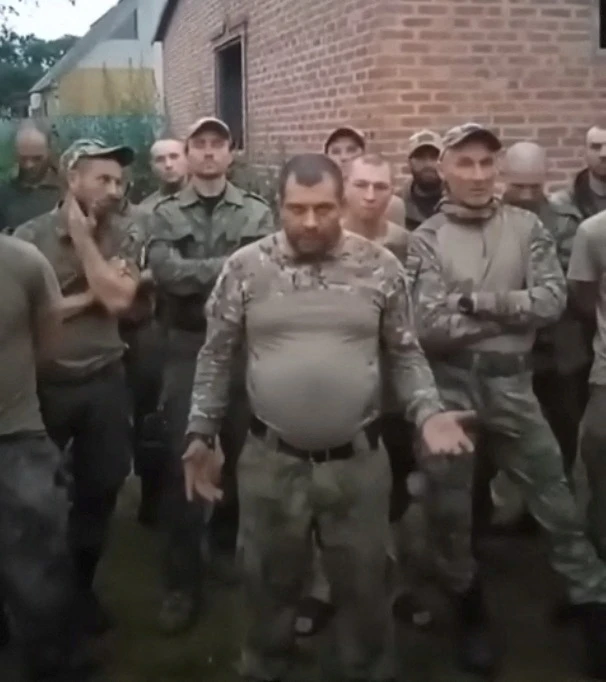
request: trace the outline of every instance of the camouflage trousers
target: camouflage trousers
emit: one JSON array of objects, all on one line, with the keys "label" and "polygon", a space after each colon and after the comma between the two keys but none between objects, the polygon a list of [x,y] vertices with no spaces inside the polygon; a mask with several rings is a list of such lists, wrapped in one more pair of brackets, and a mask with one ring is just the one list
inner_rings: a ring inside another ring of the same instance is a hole
[{"label": "camouflage trousers", "polygon": [[298,604],[314,551],[312,528],[317,528],[321,538],[321,558],[337,613],[334,622],[336,669],[327,680],[386,680],[393,677],[392,638],[386,577],[387,563],[389,495],[391,483],[388,458],[382,446],[372,451],[362,434],[354,440],[355,454],[349,459],[317,464],[277,451],[277,437],[270,432],[263,440],[250,435],[239,460],[237,473],[240,499],[240,522],[238,548],[252,620],[244,646],[242,660],[243,674],[259,680],[281,679],[290,665],[294,644],[294,628]]},{"label": "camouflage trousers", "polygon": [[24,663],[33,679],[51,679],[42,676],[57,667],[73,645],[71,618],[72,600],[74,591],[72,566],[68,549],[68,499],[66,486],[59,484],[62,454],[46,436],[33,434],[0,437],[0,579],[2,586],[2,596],[13,618],[17,632],[24,646]]},{"label": "camouflage trousers", "polygon": [[[582,520],[564,473],[562,457],[557,442],[544,417],[532,389],[531,372],[495,377],[437,362],[432,368],[443,399],[449,409],[475,409],[479,415],[483,441],[482,452],[495,457],[495,464],[520,486],[529,510],[547,534],[551,547],[550,564],[567,582],[571,603],[606,602],[606,568],[586,536]],[[472,490],[474,455],[451,458],[426,456],[422,461],[429,483],[427,502],[433,546],[438,548],[438,568],[454,592],[464,592],[470,585],[476,572],[471,541],[472,517]]]}]

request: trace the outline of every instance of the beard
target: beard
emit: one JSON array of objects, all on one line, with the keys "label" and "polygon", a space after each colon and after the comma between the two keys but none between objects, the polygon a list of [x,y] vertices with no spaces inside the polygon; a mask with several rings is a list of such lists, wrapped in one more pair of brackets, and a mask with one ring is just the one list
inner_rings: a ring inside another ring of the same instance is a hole
[{"label": "beard", "polygon": [[438,193],[441,190],[442,182],[437,172],[435,175],[425,174],[413,175],[413,181],[417,188],[422,192],[429,195]]}]

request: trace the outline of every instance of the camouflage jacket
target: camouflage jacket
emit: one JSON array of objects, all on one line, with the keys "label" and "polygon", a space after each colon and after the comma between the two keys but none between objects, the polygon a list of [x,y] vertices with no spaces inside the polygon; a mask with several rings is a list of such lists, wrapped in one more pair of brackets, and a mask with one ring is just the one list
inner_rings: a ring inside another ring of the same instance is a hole
[{"label": "camouflage jacket", "polygon": [[[229,380],[235,351],[247,336],[247,311],[259,300],[263,300],[267,295],[286,296],[295,291],[319,292],[334,290],[351,293],[353,302],[356,294],[372,299],[379,312],[377,316],[377,354],[380,347],[388,359],[393,384],[410,420],[419,425],[428,417],[443,409],[431,371],[418,342],[413,319],[405,272],[397,258],[385,248],[350,232],[345,232],[340,243],[325,261],[311,264],[298,261],[284,233],[278,232],[240,250],[227,259],[206,306],[208,329],[206,342],[198,357],[188,432],[215,435],[227,408]],[[341,323],[336,315],[333,323],[337,328]],[[381,407],[378,403],[375,407],[377,417]],[[254,355],[256,349],[249,346],[249,352]]]},{"label": "camouflage jacket", "polygon": [[24,184],[20,179],[18,173],[14,173],[10,180],[0,187],[0,231],[10,233],[22,224],[52,210],[58,203],[60,199],[60,183],[55,169],[49,169],[46,176],[39,184],[32,186]]},{"label": "camouflage jacket", "polygon": [[166,305],[167,323],[171,326],[190,331],[203,331],[205,327],[204,304],[227,257],[241,247],[275,231],[273,218],[269,205],[258,195],[242,190],[228,182],[224,195],[210,215],[193,186],[189,185],[180,192],[177,199],[167,198],[158,204],[150,219],[149,228],[148,261],[160,294]]},{"label": "camouflage jacket", "polygon": [[457,303],[461,295],[477,295],[475,290],[463,291],[461,286],[443,261],[440,253],[441,231],[449,226],[449,218],[440,211],[411,234],[406,264],[411,286],[420,339],[428,351],[439,354],[515,331],[519,333],[545,326],[558,320],[564,309],[566,301],[566,282],[557,258],[554,240],[534,214],[511,206],[500,205],[490,221],[500,221],[502,230],[514,223],[517,231],[528,244],[528,263],[522,265],[526,275],[526,289],[503,292],[476,292],[480,295],[487,293],[481,314],[465,314],[459,311]]}]

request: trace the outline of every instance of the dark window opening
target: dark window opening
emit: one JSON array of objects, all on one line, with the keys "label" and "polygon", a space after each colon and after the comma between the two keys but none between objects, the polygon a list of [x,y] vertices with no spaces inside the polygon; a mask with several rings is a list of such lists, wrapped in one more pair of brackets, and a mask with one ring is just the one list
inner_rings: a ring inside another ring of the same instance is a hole
[{"label": "dark window opening", "polygon": [[135,10],[112,34],[110,39],[115,40],[138,40],[138,14]]},{"label": "dark window opening", "polygon": [[235,148],[240,150],[244,148],[244,93],[243,70],[243,58],[242,41],[239,39],[218,50],[216,54],[217,82],[217,115],[229,125],[232,135]]},{"label": "dark window opening", "polygon": [[599,45],[600,49],[606,49],[606,0],[599,0]]}]

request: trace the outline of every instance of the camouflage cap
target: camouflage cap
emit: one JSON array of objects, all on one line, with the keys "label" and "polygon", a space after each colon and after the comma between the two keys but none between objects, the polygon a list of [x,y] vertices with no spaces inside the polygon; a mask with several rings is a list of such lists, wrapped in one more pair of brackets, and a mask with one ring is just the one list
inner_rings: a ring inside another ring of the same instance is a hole
[{"label": "camouflage cap", "polygon": [[442,149],[442,137],[437,133],[426,129],[413,134],[409,139],[409,149],[408,153],[409,157],[413,156],[418,150],[424,147],[431,147],[435,149],[440,153]]},{"label": "camouflage cap", "polygon": [[60,159],[60,167],[64,172],[72,169],[80,159],[91,158],[114,159],[123,167],[129,166],[133,163],[135,156],[134,150],[127,146],[109,146],[101,140],[97,139],[79,139],[72,143],[62,155]]},{"label": "camouflage cap", "polygon": [[455,126],[445,133],[442,139],[442,146],[443,144],[442,154],[448,149],[454,148],[473,137],[485,140],[492,151],[498,151],[502,148],[502,144],[498,136],[487,127],[477,123],[469,122],[459,126]]},{"label": "camouflage cap", "polygon": [[324,144],[323,150],[325,154],[329,151],[327,150],[334,140],[340,137],[351,137],[357,142],[363,151],[366,149],[366,140],[364,134],[359,130],[350,126],[342,126],[333,130],[328,136]]},{"label": "camouflage cap", "polygon": [[188,129],[186,136],[186,141],[205,129],[217,132],[227,140],[231,141],[232,137],[230,129],[226,123],[220,119],[215,117],[202,117],[194,122]]}]

